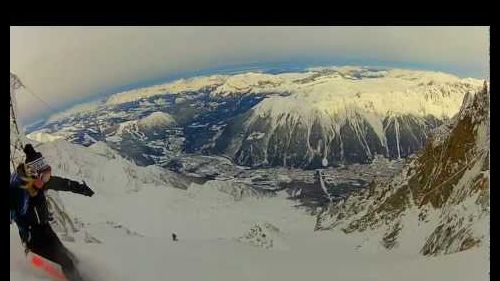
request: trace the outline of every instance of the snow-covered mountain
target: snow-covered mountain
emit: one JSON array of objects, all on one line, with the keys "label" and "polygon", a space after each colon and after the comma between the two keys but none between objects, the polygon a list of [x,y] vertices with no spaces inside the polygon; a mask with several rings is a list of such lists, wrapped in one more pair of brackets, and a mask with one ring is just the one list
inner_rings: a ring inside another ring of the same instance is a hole
[{"label": "snow-covered mountain", "polygon": [[175,119],[170,115],[166,113],[162,112],[154,112],[149,115],[150,116],[145,117],[139,121],[139,127],[144,129],[142,130],[154,130],[158,128],[167,127],[172,125],[172,124],[176,125]]},{"label": "snow-covered mountain", "polygon": [[200,77],[137,91],[117,94],[108,99],[108,103],[122,103],[168,92],[181,96],[185,92],[201,89],[208,90],[211,98],[221,100],[231,97],[254,95],[264,96],[263,100],[247,112],[243,112],[229,123],[227,127],[215,138],[212,152],[230,155],[239,165],[254,166],[281,166],[311,168],[350,163],[370,162],[378,154],[391,158],[408,156],[422,148],[429,131],[457,113],[463,98],[467,92],[481,89],[481,80],[463,79],[443,73],[392,69],[376,69],[361,67],[317,68],[304,73],[288,73],[276,75],[260,73]]},{"label": "snow-covered mountain", "polygon": [[144,136],[149,135],[153,136],[163,132],[165,129],[176,125],[175,119],[167,113],[161,112],[154,112],[149,115],[138,120],[128,121],[121,123],[116,130],[116,136],[122,136],[127,133],[130,134],[138,134]]},{"label": "snow-covered mountain", "polygon": [[454,119],[434,133],[422,151],[415,156],[399,175],[389,182],[375,184],[360,193],[354,194],[344,201],[333,204],[317,218],[316,230],[339,229],[346,233],[361,232],[373,232],[372,239],[379,240],[385,248],[411,248],[425,255],[447,254],[462,251],[476,247],[489,248],[489,209],[490,205],[489,184],[489,92],[485,83],[484,89],[473,95],[466,95],[459,113]]},{"label": "snow-covered mountain", "polygon": [[373,70],[362,68],[325,69],[300,79],[287,76],[254,82],[255,77],[251,75],[247,84],[239,83],[238,87],[220,86],[215,93],[238,93],[237,88],[252,92],[290,93],[286,96],[273,96],[265,99],[230,125],[218,139],[217,148],[233,157],[237,163],[250,166],[286,166],[308,168],[317,168],[330,165],[368,162],[378,154],[391,158],[405,157],[419,150],[424,144],[429,131],[457,113],[463,98],[467,92],[478,90],[481,85],[481,81],[470,79],[459,79],[453,76],[440,73],[400,70]]},{"label": "snow-covered mountain", "polygon": [[[469,78],[463,79],[444,73],[398,69],[387,69],[363,67],[331,67],[309,69],[305,71],[275,74],[249,72],[244,74],[206,76],[180,80],[165,84],[115,94],[99,105],[86,106],[84,110],[72,110],[73,114],[60,114],[58,119],[53,118],[42,128],[53,134],[61,135],[73,142],[88,146],[97,141],[108,142],[123,155],[141,165],[164,164],[181,152],[229,156],[239,165],[255,167],[280,166],[302,168],[318,168],[343,164],[371,162],[377,154],[393,159],[408,156],[422,148],[430,131],[456,114],[466,93],[479,90],[483,82]],[[146,123],[157,129],[151,131]]]},{"label": "snow-covered mountain", "polygon": [[[78,267],[89,280],[258,280],[303,280],[307,278],[353,280],[487,280],[489,267],[487,250],[489,218],[489,107],[487,91],[474,95],[477,81],[437,73],[359,68],[328,68],[277,75],[255,73],[197,78],[120,94],[108,100],[109,104],[63,117],[43,130],[30,136],[43,143],[35,145],[52,166],[54,175],[86,181],[96,193],[92,198],[65,192],[49,192],[50,209],[55,213],[54,228],[65,244],[80,260]],[[234,164],[260,165],[259,145],[269,158],[279,153],[269,134],[275,139],[287,133],[289,124],[295,125],[291,138],[312,149],[289,145],[287,149],[297,149],[296,155],[284,157],[287,166],[315,167],[308,157],[320,157],[319,165],[332,165],[337,160],[322,156],[328,126],[339,126],[340,119],[346,121],[341,129],[328,131],[331,144],[338,137],[343,152],[372,154],[376,161],[368,165],[354,165],[317,171],[284,168],[252,169]],[[380,143],[381,149],[390,151],[391,136],[384,131],[394,131],[394,142],[401,155],[406,133],[413,140],[426,137],[431,129],[442,122],[446,123],[434,131],[420,155],[406,160],[390,161],[375,153],[372,143]],[[47,279],[27,266],[16,226],[12,223],[10,233],[10,280],[38,281]],[[311,195],[344,197],[340,189],[366,191],[352,195],[341,203],[332,205],[317,218],[298,202]],[[195,152],[230,153],[238,163],[227,157],[179,153],[170,162],[182,175],[150,163],[164,163],[168,148],[163,142],[167,134]],[[409,107],[384,113],[391,105],[379,105],[369,110],[357,106],[377,102],[377,97],[402,95],[407,105],[421,99],[426,113]],[[367,190],[363,186],[374,178],[386,178],[396,173],[403,162],[410,163],[387,184],[374,182]],[[245,146],[258,157],[250,163],[245,161]],[[260,114],[277,123],[271,131]],[[317,231],[313,229],[342,229],[350,235],[341,232]],[[189,173],[206,176],[202,180],[190,178]],[[388,125],[376,118],[388,114]],[[459,104],[455,110],[449,108],[460,97]],[[316,184],[316,178],[324,179],[320,188]],[[294,162],[302,152],[303,162]],[[180,241],[172,241],[172,233],[176,234]]]},{"label": "snow-covered mountain", "polygon": [[184,139],[175,120],[170,114],[161,111],[157,111],[137,120],[131,120],[118,123],[110,129],[114,134],[104,139],[110,146],[119,151],[124,151],[123,155],[141,165],[160,164],[167,161],[176,156],[182,151]]}]

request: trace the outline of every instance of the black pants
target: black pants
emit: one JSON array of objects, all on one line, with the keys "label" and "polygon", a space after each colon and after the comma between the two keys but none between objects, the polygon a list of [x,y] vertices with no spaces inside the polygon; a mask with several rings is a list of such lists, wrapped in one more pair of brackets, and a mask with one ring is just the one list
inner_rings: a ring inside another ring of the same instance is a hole
[{"label": "black pants", "polygon": [[77,271],[73,260],[72,259],[72,254],[64,246],[48,223],[43,225],[32,225],[30,231],[31,235],[31,239],[27,246],[33,252],[41,256],[61,265],[64,275],[71,281],[80,281],[82,280]]}]

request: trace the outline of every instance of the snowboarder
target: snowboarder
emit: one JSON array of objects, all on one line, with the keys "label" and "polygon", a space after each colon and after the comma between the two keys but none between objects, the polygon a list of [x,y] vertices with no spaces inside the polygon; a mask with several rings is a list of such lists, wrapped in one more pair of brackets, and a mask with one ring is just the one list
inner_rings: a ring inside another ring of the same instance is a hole
[{"label": "snowboarder", "polygon": [[65,275],[70,281],[78,281],[82,280],[75,266],[74,262],[71,258],[72,254],[66,249],[49,224],[52,219],[51,215],[48,209],[45,191],[49,189],[64,191],[69,191],[91,197],[94,193],[85,183],[81,184],[72,180],[51,175],[51,168],[40,152],[36,152],[31,144],[27,144],[23,150],[26,156],[25,163],[19,164],[15,172],[11,175],[10,184],[10,205],[11,223],[13,219],[18,227],[20,236],[27,255],[30,251],[59,264],[60,264]]},{"label": "snowboarder", "polygon": [[172,237],[173,241],[179,241],[177,239],[177,235],[174,233],[172,233]]}]

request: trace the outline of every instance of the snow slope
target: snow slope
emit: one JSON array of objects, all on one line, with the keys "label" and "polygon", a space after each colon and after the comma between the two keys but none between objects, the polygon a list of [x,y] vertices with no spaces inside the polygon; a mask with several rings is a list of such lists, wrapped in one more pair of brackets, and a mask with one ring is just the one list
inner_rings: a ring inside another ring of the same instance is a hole
[{"label": "snow slope", "polygon": [[43,143],[53,141],[59,139],[63,139],[64,137],[59,135],[46,133],[42,131],[39,131],[28,134],[26,137],[31,140],[41,143]]},{"label": "snow slope", "polygon": [[[286,195],[281,193],[273,197],[257,197],[247,196],[236,200],[228,190],[227,182],[222,189],[217,181],[210,181],[203,185],[190,184],[187,190],[173,187],[182,179],[157,167],[139,167],[122,158],[102,143],[85,148],[60,140],[41,144],[38,148],[52,163],[54,174],[79,180],[84,179],[97,193],[91,198],[63,192],[58,193],[67,214],[76,222],[77,229],[71,234],[75,241],[63,241],[80,259],[79,268],[89,280],[240,280],[303,280],[307,278],[350,280],[486,280],[488,269],[485,253],[477,249],[454,255],[431,258],[412,253],[389,253],[376,243],[356,251],[356,245],[367,239],[363,234],[349,235],[313,231],[314,219],[301,209],[296,209]],[[11,224],[10,243],[10,280],[45,280],[25,266],[16,227]],[[180,241],[173,242],[170,235],[175,231]]]}]

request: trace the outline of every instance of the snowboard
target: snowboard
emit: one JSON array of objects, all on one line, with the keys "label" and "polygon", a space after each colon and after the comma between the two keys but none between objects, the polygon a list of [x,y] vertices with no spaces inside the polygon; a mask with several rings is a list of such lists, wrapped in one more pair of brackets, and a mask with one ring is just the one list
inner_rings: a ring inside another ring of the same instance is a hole
[{"label": "snowboard", "polygon": [[60,265],[43,257],[32,252],[29,252],[27,255],[28,262],[32,267],[45,273],[47,276],[56,281],[68,281],[64,274]]}]

